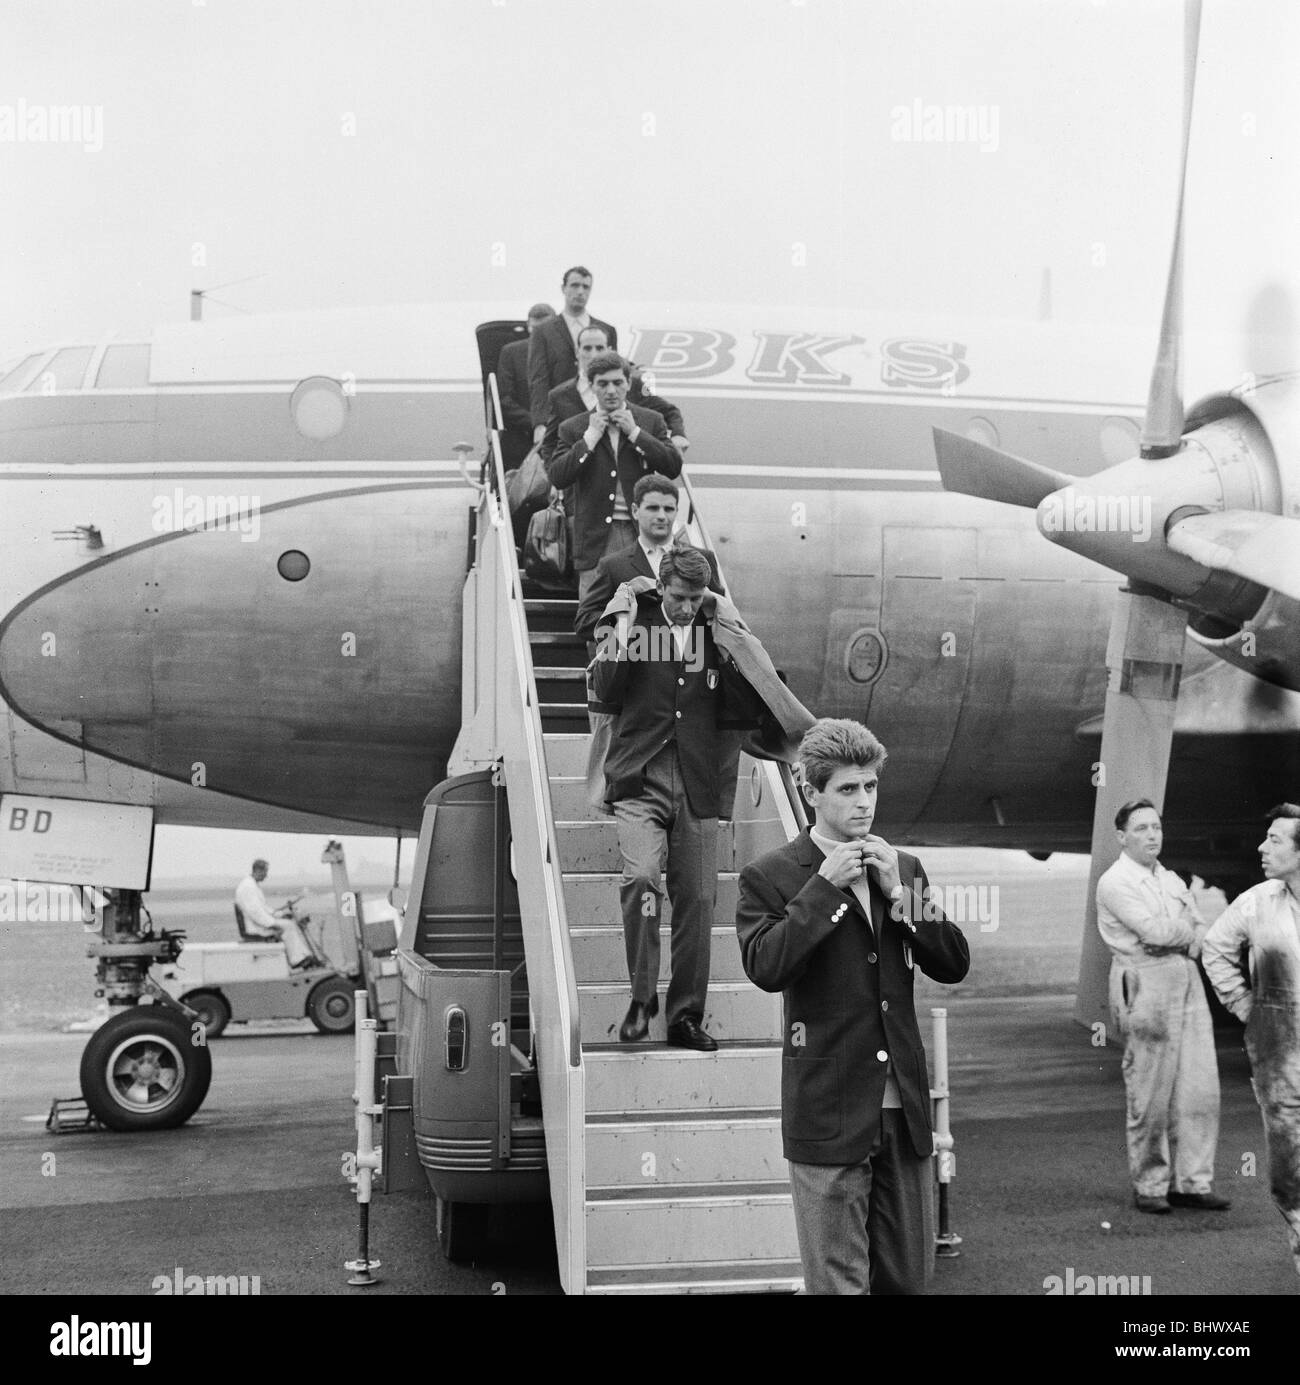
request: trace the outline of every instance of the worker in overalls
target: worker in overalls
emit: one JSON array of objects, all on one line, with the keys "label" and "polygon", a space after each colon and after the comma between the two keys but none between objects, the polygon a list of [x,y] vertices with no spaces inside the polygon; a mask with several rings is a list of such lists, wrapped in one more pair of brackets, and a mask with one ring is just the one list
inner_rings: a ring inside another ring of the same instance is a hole
[{"label": "worker in overalls", "polygon": [[1250,1061],[1254,1091],[1262,1115],[1272,1197],[1286,1224],[1294,1266],[1300,1274],[1300,806],[1288,802],[1271,809],[1269,829],[1259,849],[1265,881],[1240,894],[1207,932],[1203,948],[1204,966],[1223,1005],[1246,1024],[1245,1041]]},{"label": "worker in overalls", "polygon": [[1111,952],[1110,1001],[1112,1016],[1126,1044],[1122,1067],[1127,1096],[1126,1146],[1136,1208],[1145,1213],[1167,1214],[1175,1207],[1224,1211],[1231,1203],[1213,1192],[1213,1169],[1219,1122],[1220,1096],[1212,1022],[1196,963],[1205,929],[1187,885],[1158,861],[1163,842],[1160,815],[1149,798],[1123,805],[1114,819],[1122,855],[1099,879],[1096,896],[1098,929]]}]

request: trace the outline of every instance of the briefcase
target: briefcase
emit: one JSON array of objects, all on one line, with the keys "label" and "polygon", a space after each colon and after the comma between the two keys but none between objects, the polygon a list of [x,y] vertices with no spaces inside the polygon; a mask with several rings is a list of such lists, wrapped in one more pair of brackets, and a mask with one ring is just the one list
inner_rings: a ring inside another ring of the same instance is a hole
[{"label": "briefcase", "polygon": [[550,505],[533,516],[529,523],[524,546],[524,569],[527,576],[542,585],[553,587],[567,587],[572,583],[570,560],[568,526],[561,496],[556,490]]}]

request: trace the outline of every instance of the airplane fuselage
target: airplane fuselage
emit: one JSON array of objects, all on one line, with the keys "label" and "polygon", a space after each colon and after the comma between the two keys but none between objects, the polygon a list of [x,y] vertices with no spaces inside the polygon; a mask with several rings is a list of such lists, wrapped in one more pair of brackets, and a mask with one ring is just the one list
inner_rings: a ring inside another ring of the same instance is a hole
[{"label": "airplane fuselage", "polygon": [[[418,380],[348,376],[344,427],[328,439],[305,435],[291,407],[298,379],[176,381],[142,388],[0,398],[4,544],[0,677],[9,726],[0,789],[156,804],[160,821],[308,830],[324,822],[377,833],[413,829],[460,726],[460,615],[472,494],[451,455],[454,442],[482,438],[481,389],[472,369]],[[740,608],[802,700],[817,713],[867,719],[890,750],[882,828],[910,841],[1085,850],[1094,794],[1107,622],[1119,578],[1039,539],[1032,516],[941,490],[929,442],[932,424],[986,438],[1019,455],[1058,455],[1079,475],[1107,464],[1138,410],[1108,399],[1033,401],[889,383],[883,341],[880,377],[869,389],[748,374],[745,383],[660,370],[658,388],[683,406],[693,444],[687,463],[704,524]],[[1283,797],[1296,772],[1294,694],[1257,683],[1189,642],[1183,683],[1189,733],[1179,739],[1165,811],[1207,860],[1253,845],[1261,799]],[[832,349],[781,352],[759,340],[756,365],[810,371]],[[661,334],[656,360],[692,363]],[[1259,734],[1245,734],[1233,708],[1259,712]],[[52,537],[83,525],[103,542]]]}]

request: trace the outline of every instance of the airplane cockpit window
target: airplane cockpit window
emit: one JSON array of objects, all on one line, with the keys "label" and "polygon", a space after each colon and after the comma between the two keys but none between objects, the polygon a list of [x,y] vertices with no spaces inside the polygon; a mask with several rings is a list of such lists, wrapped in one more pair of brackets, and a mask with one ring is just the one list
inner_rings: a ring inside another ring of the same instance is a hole
[{"label": "airplane cockpit window", "polygon": [[93,350],[90,346],[61,349],[26,389],[30,393],[42,393],[80,390]]},{"label": "airplane cockpit window", "polygon": [[149,383],[151,348],[148,343],[112,345],[106,349],[95,381],[95,387],[100,389],[115,388],[148,387]]},{"label": "airplane cockpit window", "polygon": [[45,353],[39,352],[28,356],[17,365],[6,372],[0,380],[0,393],[12,393],[18,390],[27,373],[35,363]]}]

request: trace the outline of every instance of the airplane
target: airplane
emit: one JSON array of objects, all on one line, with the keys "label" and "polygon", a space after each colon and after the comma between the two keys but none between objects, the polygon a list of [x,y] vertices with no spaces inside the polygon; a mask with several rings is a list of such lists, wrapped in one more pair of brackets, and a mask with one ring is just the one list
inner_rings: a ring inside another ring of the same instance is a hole
[{"label": "airplane", "polygon": [[[442,777],[461,721],[460,625],[473,477],[459,443],[479,430],[484,384],[474,349],[474,324],[500,316],[500,304],[446,305],[259,316],[159,326],[148,339],[58,343],[0,369],[0,472],[6,557],[0,577],[0,688],[6,722],[0,792],[151,806],[159,823],[388,835],[414,833],[425,793]],[[1097,564],[1097,528],[1063,517],[1048,548],[1026,506],[1126,464],[1142,443],[1139,364],[1150,351],[1144,334],[1045,322],[967,323],[800,309],[644,303],[597,307],[618,324],[629,354],[685,410],[692,446],[686,469],[744,615],[810,709],[867,720],[891,751],[888,834],[902,843],[1101,853],[1093,824],[1105,727],[1107,627],[1118,579]],[[1167,863],[1234,890],[1251,881],[1260,809],[1295,792],[1300,675],[1293,592],[1269,581],[1277,550],[1230,581],[1199,574],[1234,568],[1232,535],[1182,516],[1186,505],[1250,515],[1297,511],[1294,360],[1245,381],[1234,343],[1201,336],[1197,351],[1217,390],[1184,423],[1203,434],[1195,455],[1232,463],[1241,498],[1149,490],[1150,471],[1132,479],[1133,497],[1156,502],[1132,573],[1194,606],[1168,725]],[[1202,560],[1179,553],[1160,525],[1181,530]],[[1256,523],[1246,548],[1270,542]]]}]

